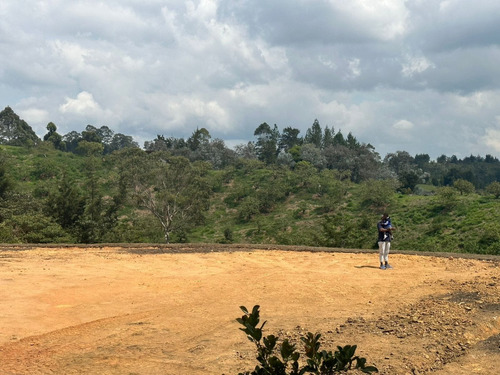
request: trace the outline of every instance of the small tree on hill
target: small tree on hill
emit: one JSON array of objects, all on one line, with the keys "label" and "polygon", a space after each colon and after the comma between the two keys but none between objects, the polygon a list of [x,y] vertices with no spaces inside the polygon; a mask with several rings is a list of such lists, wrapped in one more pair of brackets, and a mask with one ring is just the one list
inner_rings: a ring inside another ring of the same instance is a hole
[{"label": "small tree on hill", "polygon": [[494,181],[496,182],[493,182],[489,185],[487,186],[486,191],[491,194],[494,195],[497,200],[500,196],[500,182]]},{"label": "small tree on hill", "polygon": [[134,192],[139,205],[149,210],[162,226],[166,243],[169,243],[173,232],[185,232],[189,228],[203,221],[205,212],[209,206],[210,189],[205,175],[208,169],[207,163],[199,162],[191,164],[185,157],[170,157],[166,156],[166,160],[161,158],[144,163],[142,170],[137,169],[134,184]]},{"label": "small tree on hill", "polygon": [[459,191],[461,195],[473,193],[475,189],[474,185],[470,182],[466,180],[462,179],[459,179],[454,182],[453,187]]}]

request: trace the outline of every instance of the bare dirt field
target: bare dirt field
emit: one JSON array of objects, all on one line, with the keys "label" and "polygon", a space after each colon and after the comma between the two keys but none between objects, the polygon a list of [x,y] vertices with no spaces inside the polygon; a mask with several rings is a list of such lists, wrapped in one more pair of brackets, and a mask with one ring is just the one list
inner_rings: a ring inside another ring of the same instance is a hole
[{"label": "bare dirt field", "polygon": [[453,256],[423,256],[400,252],[390,255],[394,270],[379,270],[376,252],[347,252],[319,249],[206,245],[155,247],[129,245],[125,247],[0,247],[0,375],[41,374],[163,374],[234,374],[255,368],[254,349],[234,319],[243,315],[238,306],[260,304],[262,319],[268,321],[265,334],[276,334],[296,340],[307,331],[322,332],[323,349],[334,350],[337,345],[358,344],[358,353],[379,368],[381,374],[497,374],[500,355],[500,258],[476,259]]}]

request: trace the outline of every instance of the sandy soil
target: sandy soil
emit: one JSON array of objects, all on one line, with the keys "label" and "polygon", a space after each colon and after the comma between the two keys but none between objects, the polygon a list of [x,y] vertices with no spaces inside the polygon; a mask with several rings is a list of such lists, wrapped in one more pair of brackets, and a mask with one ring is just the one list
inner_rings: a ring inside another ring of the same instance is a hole
[{"label": "sandy soil", "polygon": [[266,334],[276,334],[296,340],[307,331],[323,333],[323,349],[335,350],[336,345],[357,344],[359,354],[378,367],[381,374],[495,374],[500,358],[500,260],[486,260],[394,254],[390,256],[394,269],[384,271],[377,269],[377,253],[356,253],[225,247],[219,253],[214,245],[202,248],[82,248],[0,248],[0,375],[39,374],[191,374],[234,374],[255,367],[254,349],[234,319],[242,315],[239,306],[261,305],[261,317],[267,321]]}]

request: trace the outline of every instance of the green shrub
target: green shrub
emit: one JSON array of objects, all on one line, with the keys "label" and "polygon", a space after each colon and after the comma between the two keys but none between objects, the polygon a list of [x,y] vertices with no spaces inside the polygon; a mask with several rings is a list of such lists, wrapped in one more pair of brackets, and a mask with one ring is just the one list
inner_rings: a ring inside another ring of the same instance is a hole
[{"label": "green shrub", "polygon": [[279,346],[277,337],[273,335],[263,336],[263,328],[266,322],[264,322],[258,327],[260,320],[259,306],[255,305],[250,313],[244,306],[240,307],[244,315],[236,321],[243,326],[242,331],[246,333],[249,340],[256,345],[258,364],[253,371],[247,371],[238,375],[298,375],[307,374],[330,375],[343,373],[353,369],[358,369],[365,373],[379,372],[375,366],[366,366],[366,359],[355,355],[356,345],[337,346],[337,350],[333,353],[330,351],[320,350],[320,342],[321,334],[308,332],[301,340],[304,345],[306,360],[305,364],[299,364],[300,354],[296,349],[296,345],[285,339]]}]

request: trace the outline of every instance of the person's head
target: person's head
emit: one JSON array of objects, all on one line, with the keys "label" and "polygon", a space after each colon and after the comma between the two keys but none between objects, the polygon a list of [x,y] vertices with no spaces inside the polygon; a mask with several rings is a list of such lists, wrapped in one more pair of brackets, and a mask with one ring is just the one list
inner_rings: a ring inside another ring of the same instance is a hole
[{"label": "person's head", "polygon": [[388,213],[384,213],[381,218],[381,220],[387,220],[389,216],[389,214]]}]

